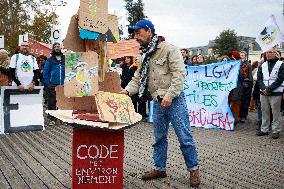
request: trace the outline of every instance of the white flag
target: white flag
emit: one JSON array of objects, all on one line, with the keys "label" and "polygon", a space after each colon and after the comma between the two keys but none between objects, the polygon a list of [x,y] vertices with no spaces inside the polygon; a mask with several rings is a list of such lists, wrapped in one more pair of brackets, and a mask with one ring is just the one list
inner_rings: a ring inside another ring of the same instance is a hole
[{"label": "white flag", "polygon": [[264,52],[272,48],[278,44],[282,43],[284,41],[284,37],[280,30],[275,18],[273,14],[272,16],[270,16],[266,23],[263,26],[261,31],[258,36],[257,35],[256,41]]}]

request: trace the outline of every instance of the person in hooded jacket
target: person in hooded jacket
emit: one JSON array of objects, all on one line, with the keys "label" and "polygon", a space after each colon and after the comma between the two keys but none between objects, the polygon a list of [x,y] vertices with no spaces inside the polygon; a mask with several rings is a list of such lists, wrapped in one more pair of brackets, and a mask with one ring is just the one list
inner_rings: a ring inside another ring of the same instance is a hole
[{"label": "person in hooded jacket", "polygon": [[44,63],[43,78],[44,82],[44,86],[46,89],[47,94],[48,110],[55,110],[57,109],[56,104],[56,96],[55,87],[58,85],[62,85],[64,84],[65,72],[65,58],[62,52],[61,51],[61,47],[60,43],[54,43],[53,45],[52,56]]}]

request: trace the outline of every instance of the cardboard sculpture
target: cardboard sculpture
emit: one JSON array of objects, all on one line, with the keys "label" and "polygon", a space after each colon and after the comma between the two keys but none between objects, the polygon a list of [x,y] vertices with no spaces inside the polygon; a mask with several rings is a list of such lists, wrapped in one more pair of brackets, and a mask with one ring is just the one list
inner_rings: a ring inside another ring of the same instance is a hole
[{"label": "cardboard sculpture", "polygon": [[[65,82],[64,86],[57,86],[56,91],[57,105],[60,110],[51,110],[45,111],[49,114],[64,122],[70,123],[73,127],[72,162],[72,189],[98,189],[102,188],[107,189],[123,189],[123,168],[124,146],[124,130],[129,128],[142,119],[142,116],[136,113],[130,97],[120,94],[120,76],[118,72],[112,72],[108,70],[107,58],[108,52],[106,39],[111,38],[115,43],[119,38],[118,33],[117,18],[112,15],[107,15],[107,0],[81,0],[79,14],[79,20],[76,15],[72,17],[66,38],[64,42],[65,48],[72,50],[66,54],[66,69]],[[140,50],[131,41],[129,46],[118,46],[116,56],[120,56],[128,53],[131,54]]]},{"label": "cardboard sculpture", "polygon": [[78,52],[74,53],[68,52],[65,59],[66,63],[66,71],[64,85],[65,85],[64,92],[64,93],[66,97],[83,96],[93,96],[97,93],[98,89],[98,56],[96,52],[88,51],[90,52]]},{"label": "cardboard sculpture", "polygon": [[[60,110],[72,110],[71,118],[88,118],[88,120],[101,121],[112,123],[132,124],[139,121],[141,116],[136,114],[132,103],[129,97],[125,95],[119,95],[120,89],[120,77],[118,72],[109,72],[108,69],[107,59],[122,56],[126,54],[139,54],[139,44],[134,40],[120,42],[115,47],[117,53],[108,54],[108,50],[111,52],[111,47],[108,49],[106,40],[107,35],[111,35],[116,41],[119,39],[118,22],[117,16],[109,14],[107,14],[108,10],[107,6],[108,0],[81,0],[80,3],[79,15],[74,15],[71,19],[67,35],[64,41],[64,46],[69,50],[66,55],[65,78],[64,87],[59,85],[56,89],[57,93],[57,105]],[[112,110],[108,104],[111,100],[115,101],[120,108],[120,115],[115,115],[119,113]],[[120,102],[127,107],[123,107]],[[109,115],[112,111],[112,117]]]}]

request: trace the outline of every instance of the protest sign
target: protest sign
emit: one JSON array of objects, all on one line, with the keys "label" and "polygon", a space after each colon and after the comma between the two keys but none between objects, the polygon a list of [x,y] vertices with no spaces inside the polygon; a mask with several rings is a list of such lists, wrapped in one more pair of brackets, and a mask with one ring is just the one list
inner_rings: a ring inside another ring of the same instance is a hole
[{"label": "protest sign", "polygon": [[36,87],[31,93],[27,90],[20,92],[18,88],[13,86],[8,87],[1,87],[0,106],[0,134],[9,133],[19,132],[24,131],[33,131],[44,130],[43,106],[42,105],[43,87]]},{"label": "protest sign", "polygon": [[124,144],[124,131],[117,131],[115,132],[76,128],[73,132],[72,159],[72,188],[75,189],[115,189],[123,189],[123,166]]},{"label": "protest sign", "polygon": [[62,41],[61,34],[61,29],[56,28],[52,28],[51,33],[51,41],[52,43],[59,42],[61,45]]},{"label": "protest sign", "polygon": [[275,18],[273,14],[272,16],[269,17],[269,18],[266,22],[261,29],[261,31],[258,35],[256,39],[256,41],[260,46],[263,51],[266,51],[272,48],[278,44],[282,43],[284,41],[284,37],[280,30]]},{"label": "protest sign", "polygon": [[234,118],[230,109],[228,101],[228,97],[231,90],[237,87],[238,76],[240,67],[240,61],[225,61],[227,62],[222,62],[205,65],[197,66],[193,66],[187,67],[187,73],[186,80],[184,84],[184,89],[188,110],[190,122],[191,126],[209,128],[219,128],[227,130],[234,130]]},{"label": "protest sign", "polygon": [[0,49],[4,49],[4,35],[0,35]]},{"label": "protest sign", "polygon": [[75,53],[67,52],[66,57],[65,76],[64,89],[64,93],[66,97],[94,96],[97,93],[98,89],[98,56],[96,52],[88,51],[90,52],[77,52]]},{"label": "protest sign", "polygon": [[29,39],[30,49],[30,53],[34,55],[36,57],[37,57],[41,55],[43,55],[49,58],[52,51],[52,46],[51,44],[47,44],[33,40],[34,39]]},{"label": "protest sign", "polygon": [[28,42],[29,40],[28,34],[23,34],[25,35],[19,35],[19,46],[20,46],[22,42]]}]

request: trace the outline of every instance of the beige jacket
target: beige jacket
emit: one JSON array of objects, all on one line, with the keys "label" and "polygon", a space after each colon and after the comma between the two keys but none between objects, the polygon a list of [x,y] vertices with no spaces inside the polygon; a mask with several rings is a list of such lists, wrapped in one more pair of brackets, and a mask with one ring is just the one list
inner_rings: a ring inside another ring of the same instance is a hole
[{"label": "beige jacket", "polygon": [[[149,66],[148,75],[148,89],[152,96],[154,100],[157,100],[157,96],[160,96],[161,98],[166,97],[173,99],[178,96],[183,90],[183,86],[185,78],[185,67],[183,59],[179,49],[170,44],[166,42],[162,42],[158,44],[157,49],[153,56],[151,57]],[[125,89],[128,91],[130,96],[134,95],[134,94],[138,93],[141,74],[139,73],[141,68],[138,68],[134,76],[130,82]]]}]

